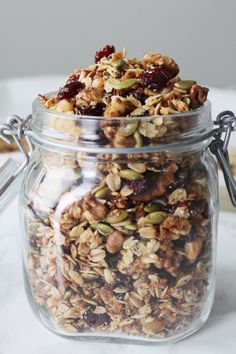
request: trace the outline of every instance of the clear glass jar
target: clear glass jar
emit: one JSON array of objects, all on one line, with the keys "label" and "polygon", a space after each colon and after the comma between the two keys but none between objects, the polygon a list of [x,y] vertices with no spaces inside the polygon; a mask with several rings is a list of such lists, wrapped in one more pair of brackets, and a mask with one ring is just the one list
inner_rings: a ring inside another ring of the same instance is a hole
[{"label": "clear glass jar", "polygon": [[218,200],[217,167],[209,149],[212,138],[213,123],[211,116],[209,102],[197,110],[181,114],[153,117],[123,118],[83,117],[45,110],[37,99],[33,105],[33,116],[27,128],[33,148],[20,192],[20,207],[23,241],[23,260],[26,292],[33,312],[48,329],[58,334],[79,339],[86,338],[123,342],[156,343],[181,339],[198,330],[208,318],[214,298],[215,278],[216,236],[218,214]]}]

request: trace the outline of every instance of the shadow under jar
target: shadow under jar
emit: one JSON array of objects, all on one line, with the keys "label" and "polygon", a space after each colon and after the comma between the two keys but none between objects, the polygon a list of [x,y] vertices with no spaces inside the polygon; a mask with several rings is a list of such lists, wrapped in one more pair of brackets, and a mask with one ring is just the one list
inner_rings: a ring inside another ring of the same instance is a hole
[{"label": "shadow under jar", "polygon": [[24,241],[23,251],[26,291],[33,311],[44,325],[55,333],[80,339],[88,337],[103,340],[158,343],[183,338],[196,331],[207,319],[213,302],[215,282],[215,254],[218,211],[217,171],[215,162],[209,151],[210,138],[202,138],[213,129],[209,102],[199,109],[186,113],[166,116],[111,118],[68,115],[46,110],[37,99],[34,103],[31,125],[34,148],[25,177],[21,194],[21,216]]}]

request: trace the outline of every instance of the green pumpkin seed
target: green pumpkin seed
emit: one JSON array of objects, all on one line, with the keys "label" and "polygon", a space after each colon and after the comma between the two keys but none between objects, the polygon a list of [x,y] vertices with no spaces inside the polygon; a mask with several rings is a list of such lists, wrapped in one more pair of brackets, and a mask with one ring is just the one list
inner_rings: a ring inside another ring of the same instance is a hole
[{"label": "green pumpkin seed", "polygon": [[136,180],[141,178],[141,174],[139,172],[129,169],[124,169],[126,170],[121,170],[120,173],[120,177],[121,177],[128,180]]},{"label": "green pumpkin seed", "polygon": [[158,212],[153,212],[149,214],[146,216],[145,217],[145,222],[148,224],[160,224],[165,218],[166,214],[164,212],[156,211]]},{"label": "green pumpkin seed", "polygon": [[131,162],[133,163],[128,163],[128,167],[133,170],[140,173],[144,173],[146,170],[146,165],[145,163],[135,162]]},{"label": "green pumpkin seed", "polygon": [[116,79],[110,79],[109,82],[110,86],[114,87],[113,88],[118,90],[130,88],[131,87],[139,81],[136,79],[129,79],[121,81]]},{"label": "green pumpkin seed", "polygon": [[122,136],[126,137],[131,135],[136,131],[138,126],[138,122],[134,122],[136,123],[129,123],[122,126],[118,129],[118,133]]},{"label": "green pumpkin seed", "polygon": [[91,225],[91,228],[95,230],[98,230],[101,234],[106,236],[111,234],[113,231],[113,230],[109,225],[102,223],[97,223],[99,224],[95,224]]},{"label": "green pumpkin seed", "polygon": [[98,278],[99,277],[98,274],[94,273],[84,272],[86,273],[82,273],[81,275],[83,279],[88,280],[94,280]]},{"label": "green pumpkin seed", "polygon": [[124,65],[125,63],[126,62],[122,59],[120,60],[116,60],[111,62],[112,66],[116,67],[120,67]]},{"label": "green pumpkin seed", "polygon": [[160,205],[158,205],[158,203],[151,202],[149,203],[143,208],[144,210],[145,211],[149,213],[155,212],[160,210]]},{"label": "green pumpkin seed", "polygon": [[106,222],[110,224],[115,224],[119,223],[125,219],[128,215],[128,214],[125,210],[119,209],[115,209],[117,210],[112,210],[108,215],[106,219]]},{"label": "green pumpkin seed", "polygon": [[135,147],[142,147],[143,141],[142,137],[138,131],[135,131],[134,136],[133,134],[135,141]]},{"label": "green pumpkin seed", "polygon": [[110,173],[106,178],[106,182],[110,190],[114,192],[119,190],[121,186],[121,180],[119,175],[118,174]]},{"label": "green pumpkin seed", "polygon": [[196,84],[196,81],[192,80],[182,80],[177,82],[173,85],[178,89],[183,90],[187,90],[191,88],[192,86],[192,85]]},{"label": "green pumpkin seed", "polygon": [[109,191],[109,188],[105,186],[102,186],[101,188],[96,191],[95,196],[95,197],[100,199],[104,198],[108,195]]},{"label": "green pumpkin seed", "polygon": [[183,100],[183,102],[189,105],[191,101],[189,97],[184,97]]},{"label": "green pumpkin seed", "polygon": [[129,224],[124,226],[125,229],[132,231],[136,231],[138,228],[136,224],[135,223],[131,223]]}]

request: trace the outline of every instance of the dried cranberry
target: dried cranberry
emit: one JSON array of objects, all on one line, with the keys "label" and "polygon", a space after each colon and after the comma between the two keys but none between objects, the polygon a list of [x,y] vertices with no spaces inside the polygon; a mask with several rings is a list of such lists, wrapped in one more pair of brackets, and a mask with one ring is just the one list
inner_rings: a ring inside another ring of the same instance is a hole
[{"label": "dried cranberry", "polygon": [[115,282],[116,280],[116,285],[119,286],[129,287],[130,286],[132,282],[132,278],[130,276],[123,274],[119,272],[117,272],[116,275]]},{"label": "dried cranberry", "polygon": [[157,67],[153,67],[149,68],[143,72],[141,79],[141,82],[143,86],[153,90],[157,90],[158,91],[166,87],[167,83],[171,78],[172,77],[171,73],[162,67],[158,66]]},{"label": "dried cranberry", "polygon": [[96,106],[93,106],[82,109],[80,108],[77,109],[77,114],[81,115],[92,116],[103,116],[103,114],[105,106],[102,102],[98,103],[97,102]]},{"label": "dried cranberry", "polygon": [[108,56],[115,52],[115,47],[112,45],[106,45],[105,47],[96,52],[95,57],[95,63],[99,62],[103,57],[110,57]]},{"label": "dried cranberry", "polygon": [[94,313],[90,310],[88,310],[88,311],[84,313],[83,317],[87,324],[91,327],[97,327],[101,325],[108,325],[110,322],[110,316],[107,314],[106,313],[102,314],[96,314]]},{"label": "dried cranberry", "polygon": [[134,191],[133,193],[134,197],[136,195],[138,195],[144,191],[146,186],[145,187],[146,183],[144,179],[138,179],[140,180],[127,181],[123,184]]},{"label": "dried cranberry", "polygon": [[62,88],[61,88],[57,96],[58,100],[67,99],[73,98],[76,94],[83,89],[84,89],[85,85],[79,81],[72,81],[68,83]]}]

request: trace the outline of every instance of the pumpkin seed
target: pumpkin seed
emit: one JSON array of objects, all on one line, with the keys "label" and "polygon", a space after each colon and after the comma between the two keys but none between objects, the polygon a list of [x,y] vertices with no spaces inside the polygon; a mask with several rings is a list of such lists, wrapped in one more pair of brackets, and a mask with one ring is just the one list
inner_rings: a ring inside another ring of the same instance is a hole
[{"label": "pumpkin seed", "polygon": [[120,177],[121,177],[128,180],[136,180],[141,178],[141,174],[140,173],[130,169],[125,169],[120,171]]},{"label": "pumpkin seed", "polygon": [[85,273],[81,273],[82,278],[86,280],[94,280],[98,278],[99,277],[98,274],[94,273],[84,272]]},{"label": "pumpkin seed", "polygon": [[120,67],[124,65],[125,63],[126,62],[122,59],[120,60],[115,60],[111,62],[112,66],[116,67]]},{"label": "pumpkin seed", "polygon": [[138,122],[134,122],[136,123],[129,123],[122,126],[118,129],[118,133],[122,136],[126,137],[131,135],[136,131],[138,126]]},{"label": "pumpkin seed", "polygon": [[135,140],[135,147],[142,147],[143,141],[142,137],[138,131],[135,131],[134,135],[133,136]]},{"label": "pumpkin seed", "polygon": [[90,227],[92,227],[92,229],[98,230],[101,234],[106,236],[111,234],[113,231],[113,230],[109,225],[102,223],[97,223],[99,224],[94,224]]},{"label": "pumpkin seed", "polygon": [[136,231],[138,228],[136,224],[135,223],[131,223],[129,224],[124,226],[125,229],[132,231]]},{"label": "pumpkin seed", "polygon": [[106,220],[109,224],[116,224],[124,220],[128,215],[128,214],[125,210],[119,209],[115,209],[110,212],[107,217]]},{"label": "pumpkin seed", "polygon": [[109,188],[105,186],[102,186],[101,188],[96,191],[95,196],[95,197],[100,199],[104,198],[108,195],[109,191]]},{"label": "pumpkin seed", "polygon": [[146,165],[145,163],[131,162],[133,163],[128,163],[128,167],[135,171],[140,173],[144,173],[146,170]]},{"label": "pumpkin seed", "polygon": [[151,202],[149,203],[143,208],[144,210],[145,211],[149,213],[155,212],[160,210],[160,205],[158,205],[158,203]]},{"label": "pumpkin seed", "polygon": [[119,175],[118,174],[110,173],[106,178],[106,182],[110,190],[114,192],[120,189],[121,184],[121,180]]},{"label": "pumpkin seed", "polygon": [[148,227],[143,227],[138,230],[140,231],[138,231],[141,238],[146,239],[151,239],[156,238],[157,234],[156,229],[152,226],[146,226]]},{"label": "pumpkin seed", "polygon": [[187,90],[191,88],[192,86],[192,85],[196,84],[196,81],[192,80],[181,80],[177,82],[173,85],[178,89],[183,90]]},{"label": "pumpkin seed", "polygon": [[116,79],[113,79],[113,78],[106,81],[106,85],[108,85],[110,87],[118,90],[130,88],[131,87],[139,81],[136,79],[129,79],[121,81]]},{"label": "pumpkin seed", "polygon": [[157,212],[153,212],[144,217],[146,223],[149,224],[160,224],[165,218],[166,214],[164,212],[158,211]]}]

